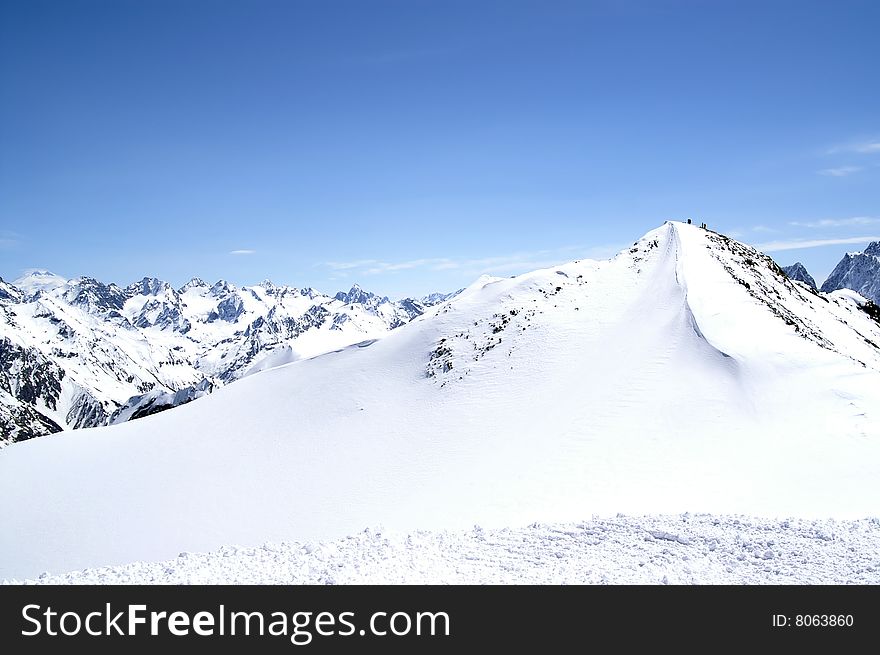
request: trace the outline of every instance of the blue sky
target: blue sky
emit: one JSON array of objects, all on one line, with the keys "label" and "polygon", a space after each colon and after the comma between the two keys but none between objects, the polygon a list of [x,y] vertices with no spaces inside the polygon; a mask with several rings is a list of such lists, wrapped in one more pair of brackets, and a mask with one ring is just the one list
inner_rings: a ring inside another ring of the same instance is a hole
[{"label": "blue sky", "polygon": [[356,282],[392,297],[459,288],[484,272],[507,275],[586,256],[605,257],[668,219],[693,218],[770,252],[783,265],[800,259],[821,282],[843,253],[880,237],[880,38],[880,2],[617,0],[570,2],[384,1],[3,0],[0,9],[0,276],[13,280],[26,268],[46,268],[67,277],[86,275],[123,284],[150,274],[179,284],[194,276],[249,284],[265,279],[332,292]]}]

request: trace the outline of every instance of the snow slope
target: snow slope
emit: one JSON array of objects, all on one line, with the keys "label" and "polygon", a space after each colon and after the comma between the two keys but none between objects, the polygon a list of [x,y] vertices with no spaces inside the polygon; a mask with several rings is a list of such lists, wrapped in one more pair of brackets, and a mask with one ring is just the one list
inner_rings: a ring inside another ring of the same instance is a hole
[{"label": "snow slope", "polygon": [[877,519],[852,521],[778,520],[740,516],[684,515],[676,516],[627,516],[495,530],[478,527],[465,531],[390,533],[374,528],[335,541],[268,543],[258,547],[227,546],[209,553],[182,552],[170,560],[97,568],[9,583],[44,584],[635,584],[880,584],[880,523]]},{"label": "snow slope", "polygon": [[171,557],[182,551],[208,551],[224,544],[337,538],[379,523],[392,530],[488,528],[580,519],[586,513],[675,513],[684,511],[779,516],[859,518],[875,514],[880,503],[880,326],[850,296],[822,296],[790,281],[769,258],[742,244],[693,226],[667,222],[609,261],[580,261],[508,279],[486,278],[382,339],[254,374],[193,403],[137,421],[25,442],[0,451],[0,577],[31,577],[39,573]]}]

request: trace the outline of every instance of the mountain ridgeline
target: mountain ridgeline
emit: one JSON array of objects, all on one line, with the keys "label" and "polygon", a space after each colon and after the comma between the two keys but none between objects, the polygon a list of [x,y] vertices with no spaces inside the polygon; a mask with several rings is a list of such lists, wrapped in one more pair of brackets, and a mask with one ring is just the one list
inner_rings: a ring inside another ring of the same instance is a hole
[{"label": "mountain ridgeline", "polygon": [[[512,277],[482,277],[456,296],[383,335],[282,366],[270,366],[190,403],[137,420],[18,443],[0,453],[0,522],[13,539],[0,539],[0,579],[141,561],[158,561],[233,544],[324,541],[382,526],[382,532],[526,526],[535,522],[574,522],[592,514],[726,513],[763,516],[856,518],[875,515],[880,501],[880,325],[866,300],[849,289],[824,294],[789,278],[773,260],[753,248],[706,229],[670,221],[607,261],[580,260]],[[188,306],[176,323],[190,322],[189,336],[227,325],[209,288],[197,287],[181,295]],[[357,290],[308,310],[314,301],[298,289],[286,295],[302,304],[301,311],[355,312],[342,326],[371,316]],[[225,310],[253,332],[255,296],[240,290]],[[220,352],[189,355],[219,377],[237,350],[223,359]],[[158,372],[188,373],[186,351],[171,349]],[[156,296],[139,293],[115,312],[134,323],[140,306]],[[383,326],[406,310],[379,302],[386,312]],[[155,338],[177,332],[142,328]],[[117,331],[134,339],[140,327]]]},{"label": "mountain ridgeline", "polygon": [[[211,285],[195,277],[177,290],[163,280],[148,277],[124,287],[85,277],[70,280],[39,270],[11,283],[0,280],[0,446],[64,430],[115,424],[157,413],[202,397],[231,382],[258,371],[379,338],[425,314],[428,309],[454,298],[459,292],[393,301],[356,286],[329,297],[311,288],[279,286],[267,281],[255,286],[238,287],[222,279]],[[852,302],[869,316],[880,317],[880,242],[873,242],[862,253],[847,253],[820,289],[823,294],[855,290]],[[453,342],[440,343],[428,367],[430,375],[446,380],[453,363],[446,354]],[[778,271],[818,293],[816,282],[799,261]]]},{"label": "mountain ridgeline", "polygon": [[177,290],[162,280],[147,277],[124,288],[88,277],[70,280],[39,270],[11,283],[0,281],[0,446],[67,429],[101,426],[144,416],[191,401],[244,376],[268,358],[283,350],[287,362],[380,336],[403,325],[454,294],[433,294],[426,298],[394,301],[354,287],[331,298],[312,289],[274,285],[267,281],[255,286],[238,287],[223,280],[210,285],[196,277]]},{"label": "mountain ridgeline", "polygon": [[805,266],[800,262],[796,262],[795,264],[781,268],[790,279],[804,283],[814,290],[818,290],[817,284],[812,276],[808,272]]},{"label": "mountain ridgeline", "polygon": [[824,292],[830,292],[841,289],[851,289],[876,304],[880,304],[880,241],[870,243],[863,252],[847,253],[838,264],[820,288]]}]

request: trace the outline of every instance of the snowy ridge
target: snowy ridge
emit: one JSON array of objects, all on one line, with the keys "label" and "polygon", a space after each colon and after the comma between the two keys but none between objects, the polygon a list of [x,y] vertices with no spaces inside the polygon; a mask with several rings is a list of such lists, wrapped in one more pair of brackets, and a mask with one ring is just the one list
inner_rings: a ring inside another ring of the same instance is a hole
[{"label": "snowy ridge", "polygon": [[[0,520],[6,528],[0,540],[0,576],[17,577],[136,561],[163,561],[182,551],[209,551],[227,544],[335,539],[378,523],[393,531],[466,529],[477,523],[487,529],[579,520],[586,513],[668,514],[685,511],[766,516],[865,518],[880,508],[880,324],[854,296],[818,294],[791,280],[767,256],[728,238],[693,226],[667,222],[609,261],[578,261],[512,278],[486,278],[366,347],[352,347],[258,372],[195,402],[136,421],[24,442],[0,452]],[[55,482],[35,489],[30,481],[48,476]]]},{"label": "snowy ridge", "polygon": [[309,289],[278,286],[266,281],[257,286],[240,288],[222,280],[210,286],[196,277],[178,290],[162,280],[147,277],[124,288],[85,277],[69,281],[45,271],[34,271],[12,284],[0,281],[0,358],[7,364],[0,376],[0,388],[7,392],[0,405],[0,445],[66,429],[98,426],[142,416],[201,396],[252,371],[267,368],[272,361],[292,361],[381,336],[424,312],[428,305],[412,298],[394,302],[356,287],[333,298]]}]

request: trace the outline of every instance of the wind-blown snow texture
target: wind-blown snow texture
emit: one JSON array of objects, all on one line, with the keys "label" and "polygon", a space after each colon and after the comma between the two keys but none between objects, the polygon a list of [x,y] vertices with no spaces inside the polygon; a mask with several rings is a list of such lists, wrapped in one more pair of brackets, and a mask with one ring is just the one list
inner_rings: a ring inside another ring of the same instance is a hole
[{"label": "wind-blown snow texture", "polygon": [[778,517],[862,518],[875,515],[880,502],[880,325],[855,293],[819,294],[789,280],[771,259],[747,246],[697,227],[668,222],[608,262],[580,261],[512,278],[483,278],[456,297],[379,340],[253,374],[194,403],[136,421],[23,442],[0,452],[0,576],[33,577],[41,572],[166,559],[182,551],[208,551],[226,544],[335,539],[379,523],[389,530],[496,528],[579,520],[586,514],[703,512]]},{"label": "wind-blown snow texture", "polygon": [[880,524],[879,520],[842,521],[772,520],[739,516],[684,515],[678,516],[596,518],[568,524],[535,524],[523,528],[490,530],[477,527],[469,531],[390,534],[372,528],[343,539],[326,542],[269,543],[259,547],[228,546],[207,554],[181,552],[177,557],[160,562],[97,568],[57,575],[44,574],[26,584],[648,584],[880,584]]},{"label": "wind-blown snow texture", "polygon": [[365,291],[357,286],[332,298],[312,290],[278,286],[267,281],[256,286],[239,288],[222,280],[211,286],[196,278],[177,290],[164,281],[149,277],[123,288],[85,277],[69,281],[39,270],[12,283],[0,282],[0,446],[65,429],[92,427],[141,417],[191,401],[254,370],[267,367],[266,358],[277,361],[281,351],[288,361],[312,356],[370,338],[376,338],[422,314],[426,308],[449,297],[435,294],[422,300],[407,299],[394,302]]},{"label": "wind-blown snow texture", "polygon": [[880,304],[880,242],[871,242],[864,252],[849,253],[845,255],[822,285],[822,292],[829,292],[841,289],[852,289],[875,303]]}]

